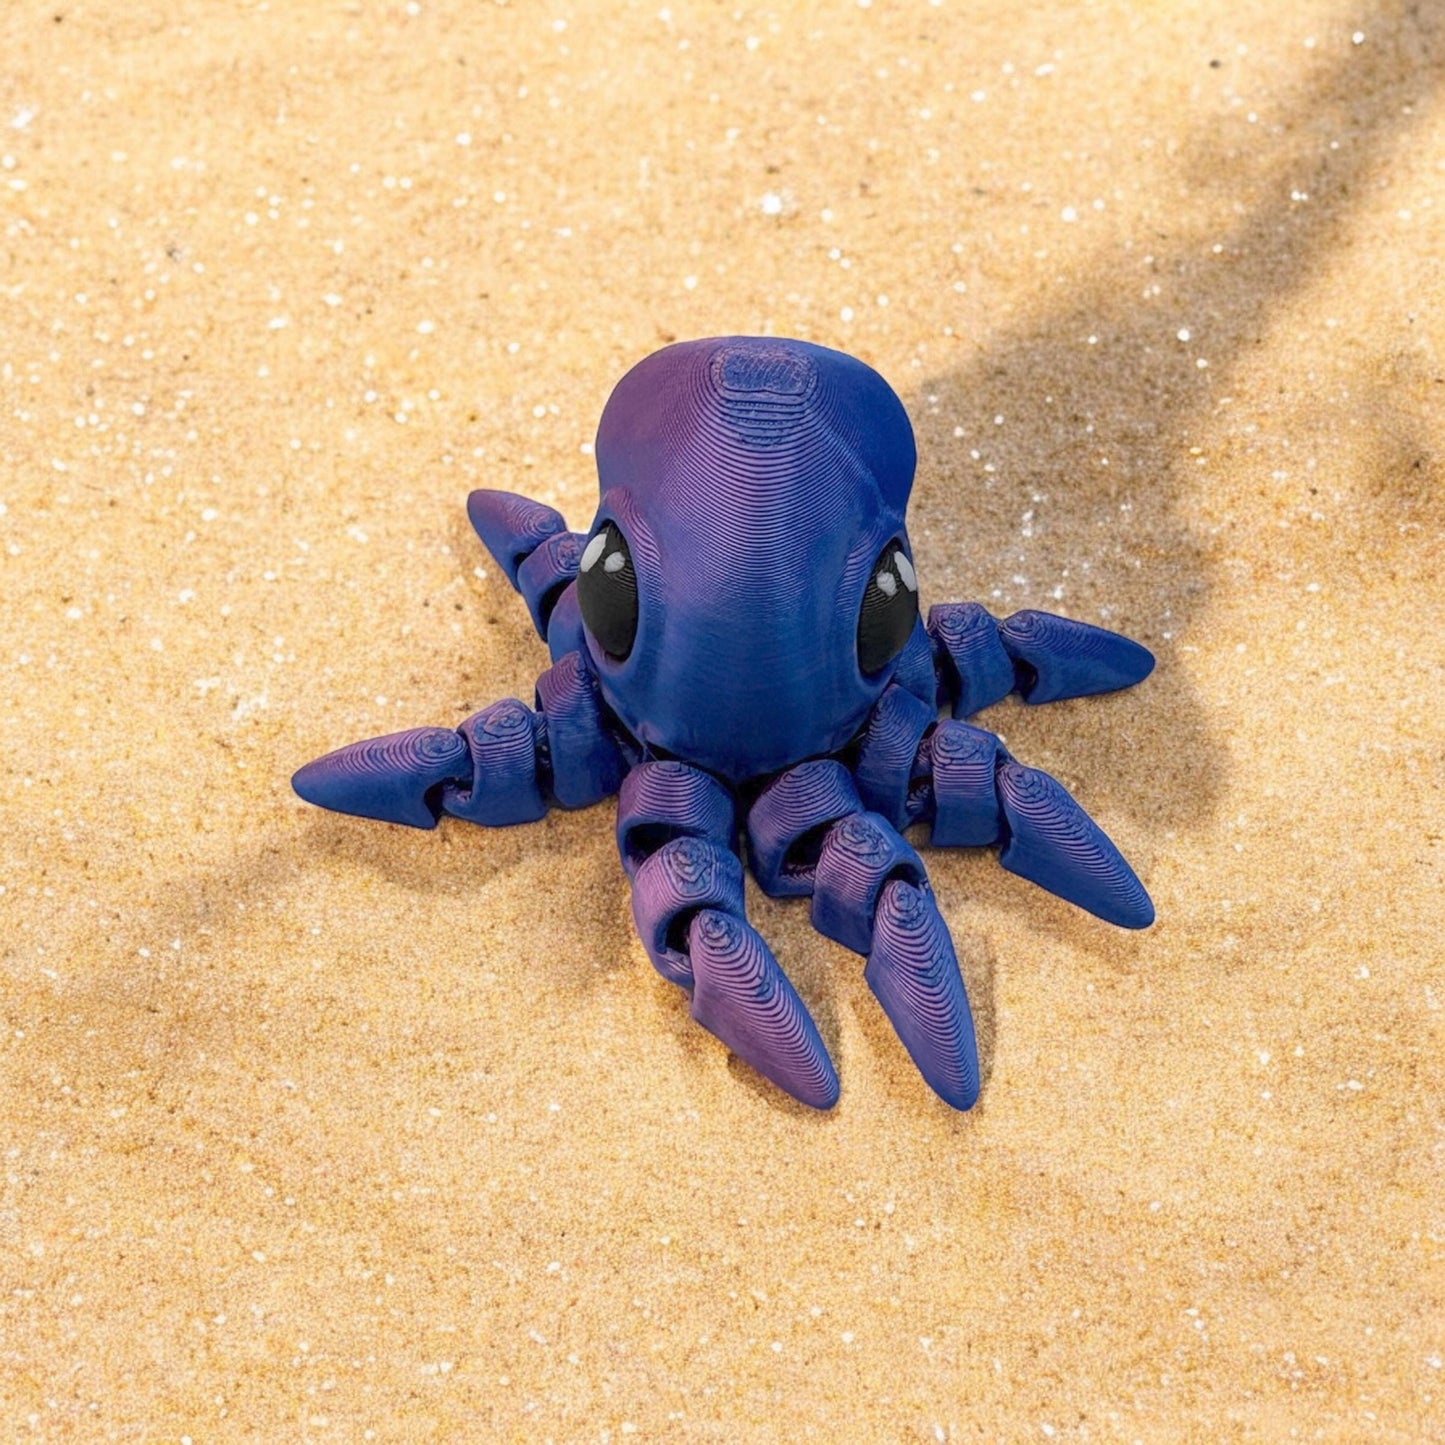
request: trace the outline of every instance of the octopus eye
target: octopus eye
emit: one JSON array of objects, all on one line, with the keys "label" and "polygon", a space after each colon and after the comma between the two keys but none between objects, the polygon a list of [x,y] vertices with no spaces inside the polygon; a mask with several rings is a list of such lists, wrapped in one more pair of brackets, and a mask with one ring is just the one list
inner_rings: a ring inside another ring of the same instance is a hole
[{"label": "octopus eye", "polygon": [[625,660],[632,648],[637,631],[639,610],[636,577],[627,543],[615,523],[608,521],[588,542],[582,554],[577,582],[577,599],[585,625],[606,654],[615,661]]},{"label": "octopus eye", "polygon": [[899,542],[893,541],[886,546],[875,563],[863,599],[857,630],[857,650],[860,670],[865,674],[877,673],[901,652],[913,631],[918,614],[917,578],[910,561]]}]

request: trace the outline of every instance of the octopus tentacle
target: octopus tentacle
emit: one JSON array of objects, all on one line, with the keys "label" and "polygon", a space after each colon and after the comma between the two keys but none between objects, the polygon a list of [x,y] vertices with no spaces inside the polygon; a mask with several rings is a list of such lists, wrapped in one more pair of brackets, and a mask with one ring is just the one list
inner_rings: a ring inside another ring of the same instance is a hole
[{"label": "octopus tentacle", "polygon": [[692,1017],[756,1069],[801,1102],[825,1110],[838,1100],[838,1077],[809,1013],[767,946],[745,918],[742,865],[734,851],[735,811],[731,794],[715,777],[681,762],[650,760],[639,764],[624,781],[619,799],[617,838],[623,865],[632,883],[633,913],[641,942],[658,972],[690,993]]},{"label": "octopus tentacle", "polygon": [[921,743],[912,773],[915,816],[931,820],[934,846],[999,846],[999,864],[1111,924],[1132,929],[1148,927],[1156,916],[1148,893],[1116,846],[1054,777],[1017,762],[994,734],[956,720],[943,720]]},{"label": "octopus tentacle", "polygon": [[939,705],[950,704],[954,718],[964,719],[1016,691],[1025,702],[1036,704],[1122,689],[1141,681],[1153,670],[1154,658],[1146,648],[1120,634],[1045,612],[1024,609],[999,622],[979,603],[945,603],[931,607],[925,629],[933,644]]},{"label": "octopus tentacle", "polygon": [[574,587],[580,564],[583,537],[567,530],[564,519],[555,509],[512,492],[481,488],[469,494],[467,512],[480,539],[526,603],[538,635],[547,641],[554,661],[584,646]]},{"label": "octopus tentacle", "polygon": [[538,678],[535,711],[515,699],[503,699],[465,720],[457,729],[421,728],[353,743],[306,764],[292,778],[293,789],[306,801],[339,812],[426,829],[434,828],[444,813],[490,827],[537,820],[552,806],[583,808],[617,791],[627,767],[622,744],[600,699],[594,679],[582,655],[571,652]]},{"label": "octopus tentacle", "polygon": [[881,890],[875,912],[873,940],[863,975],[926,1082],[946,1103],[959,1110],[968,1110],[977,1099],[981,1084],[972,1016],[949,932],[928,887],[892,879]]},{"label": "octopus tentacle", "polygon": [[953,718],[938,722],[930,709],[896,683],[884,691],[854,745],[854,779],[862,803],[901,829],[926,820],[934,846],[999,846],[1000,865],[1106,921],[1131,929],[1147,927],[1156,916],[1147,892],[1116,846],[1054,777],[1017,762],[994,734]]},{"label": "octopus tentacle", "polygon": [[754,869],[766,892],[781,894],[812,894],[812,923],[823,934],[867,957],[864,977],[929,1086],[952,1107],[965,1111],[977,1100],[979,1073],[972,1017],[947,926],[937,908],[922,861],[886,816],[869,810],[841,762],[815,759],[783,772],[760,793],[748,815],[748,833]]}]

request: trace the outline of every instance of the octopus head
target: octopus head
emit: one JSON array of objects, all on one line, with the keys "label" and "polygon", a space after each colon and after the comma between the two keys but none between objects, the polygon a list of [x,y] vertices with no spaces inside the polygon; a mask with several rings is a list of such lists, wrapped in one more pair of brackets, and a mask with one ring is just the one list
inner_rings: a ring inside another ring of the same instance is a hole
[{"label": "octopus head", "polygon": [[643,360],[617,384],[603,412],[596,445],[601,501],[581,559],[577,590],[590,652],[607,704],[644,745],[740,782],[843,747],[885,687],[917,622],[917,584],[903,520],[917,457],[912,430],[899,398],[874,370],[842,353],[799,341],[730,336],[673,345]]}]

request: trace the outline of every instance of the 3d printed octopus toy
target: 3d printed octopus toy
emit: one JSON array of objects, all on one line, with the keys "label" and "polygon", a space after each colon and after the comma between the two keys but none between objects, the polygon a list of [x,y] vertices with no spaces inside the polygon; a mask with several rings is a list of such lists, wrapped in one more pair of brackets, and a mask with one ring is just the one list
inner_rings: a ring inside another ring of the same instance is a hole
[{"label": "3d printed octopus toy", "polygon": [[1016,762],[996,737],[965,720],[1013,691],[1034,704],[1128,687],[1152,671],[1152,654],[1119,634],[1032,610],[998,621],[977,603],[933,605],[924,624],[904,517],[917,457],[904,406],[878,373],[845,354],[797,341],[730,336],[673,345],[641,361],[612,391],[596,439],[601,504],[587,535],[571,533],[556,510],[507,491],[476,490],[467,503],[474,529],[524,599],[554,662],[536,683],[535,709],[511,698],[488,706],[453,729],[426,727],[352,744],[302,767],[292,782],[302,799],[341,812],[430,829],[445,815],[492,827],[536,820],[550,807],[581,808],[618,793],[616,835],[640,940],[656,969],[689,993],[692,1017],[756,1069],[803,1103],[826,1110],[838,1099],[838,1077],[809,1013],[744,911],[743,856],[768,895],[810,895],[813,926],[867,959],[864,976],[927,1083],[956,1110],[976,1101],[979,1079],[973,1024],[953,946],[921,861],[902,830],[926,821],[934,846],[999,846],[1003,866],[1117,926],[1141,929],[1154,919],[1150,898],[1116,848],[1054,778]]}]

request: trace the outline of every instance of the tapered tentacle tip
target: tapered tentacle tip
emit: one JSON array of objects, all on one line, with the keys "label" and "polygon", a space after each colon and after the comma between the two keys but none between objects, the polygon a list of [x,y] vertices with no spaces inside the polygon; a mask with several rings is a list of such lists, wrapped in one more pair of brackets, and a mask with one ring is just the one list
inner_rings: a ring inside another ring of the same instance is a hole
[{"label": "tapered tentacle tip", "polygon": [[1152,900],[1140,882],[1137,895],[1129,907],[1120,909],[1118,915],[1112,920],[1119,926],[1133,930],[1141,930],[1149,927],[1156,921],[1156,912]]},{"label": "tapered tentacle tip", "polygon": [[865,979],[926,1082],[942,1100],[958,1111],[969,1110],[979,1097],[980,1076],[973,1022],[951,938],[931,894],[901,879],[888,882],[880,896]]},{"label": "tapered tentacle tip", "polygon": [[513,586],[518,586],[518,567],[548,538],[565,530],[564,518],[555,509],[518,494],[492,489],[480,489],[471,492],[467,500],[467,512],[474,529],[497,563],[502,567]]},{"label": "tapered tentacle tip", "polygon": [[353,743],[306,764],[292,776],[292,788],[303,800],[333,811],[425,829],[435,828],[440,814],[439,792],[446,781],[471,776],[470,755],[466,744],[457,733],[441,728],[420,728]]},{"label": "tapered tentacle tip", "polygon": [[1019,692],[1028,703],[1040,703],[1107,692],[1133,686],[1148,676],[1155,667],[1155,658],[1147,648],[1125,636],[1088,624],[1033,610],[1023,610],[999,624],[999,636],[1017,668]]},{"label": "tapered tentacle tip", "polygon": [[705,909],[696,914],[689,927],[689,951],[695,981],[691,1009],[693,1018],[759,1072],[797,1100],[818,1110],[831,1109],[840,1095],[836,1072],[810,1015],[760,936],[746,922],[717,910]]},{"label": "tapered tentacle tip", "polygon": [[1142,929],[1154,922],[1155,910],[1149,895],[1119,850],[1057,780],[1040,771],[1010,761],[998,770],[997,787],[1006,822],[1007,840],[1000,854],[1001,865],[1106,921],[1125,928]]}]

